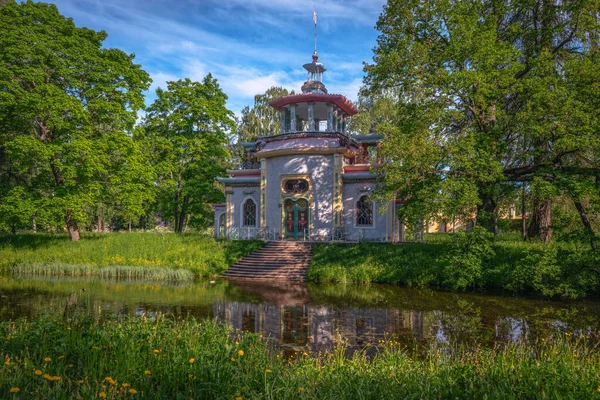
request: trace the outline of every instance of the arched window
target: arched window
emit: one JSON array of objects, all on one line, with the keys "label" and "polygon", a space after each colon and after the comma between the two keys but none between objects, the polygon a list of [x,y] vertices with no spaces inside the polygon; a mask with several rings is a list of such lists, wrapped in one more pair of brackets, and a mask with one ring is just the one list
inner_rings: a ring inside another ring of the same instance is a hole
[{"label": "arched window", "polygon": [[257,210],[256,204],[253,200],[249,198],[244,202],[242,207],[243,209],[243,226],[256,226],[256,208]]},{"label": "arched window", "polygon": [[356,226],[373,226],[373,203],[369,196],[365,195],[360,198],[357,203],[356,210]]}]

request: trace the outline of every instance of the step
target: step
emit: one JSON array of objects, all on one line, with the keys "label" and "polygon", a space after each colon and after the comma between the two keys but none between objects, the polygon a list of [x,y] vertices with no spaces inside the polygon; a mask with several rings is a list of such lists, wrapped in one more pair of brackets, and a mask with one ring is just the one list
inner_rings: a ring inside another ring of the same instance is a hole
[{"label": "step", "polygon": [[272,269],[256,267],[254,268],[236,268],[232,267],[223,274],[226,274],[230,272],[243,273],[251,274],[260,273],[304,273],[306,269],[302,268],[286,268]]},{"label": "step", "polygon": [[293,261],[285,262],[280,262],[260,260],[250,261],[252,260],[241,260],[233,265],[242,266],[248,266],[259,265],[270,266],[274,267],[290,265],[298,266],[302,266],[306,267],[310,264],[307,262],[291,262]]}]

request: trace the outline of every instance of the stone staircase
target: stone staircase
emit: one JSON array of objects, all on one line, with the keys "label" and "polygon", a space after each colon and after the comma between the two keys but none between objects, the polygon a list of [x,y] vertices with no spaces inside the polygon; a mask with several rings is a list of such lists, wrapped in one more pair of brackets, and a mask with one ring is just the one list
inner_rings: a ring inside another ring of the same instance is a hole
[{"label": "stone staircase", "polygon": [[226,278],[239,279],[266,280],[271,280],[304,281],[312,256],[312,249],[310,244],[290,241],[291,242],[271,242],[265,247],[256,251],[241,259],[227,270],[222,276]]}]

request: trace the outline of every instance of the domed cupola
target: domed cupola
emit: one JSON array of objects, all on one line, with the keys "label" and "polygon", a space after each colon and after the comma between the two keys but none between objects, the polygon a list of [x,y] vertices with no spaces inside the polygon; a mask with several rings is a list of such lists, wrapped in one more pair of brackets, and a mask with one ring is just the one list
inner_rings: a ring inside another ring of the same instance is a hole
[{"label": "domed cupola", "polygon": [[307,81],[303,85],[301,89],[303,93],[317,93],[326,94],[328,93],[326,88],[322,81],[323,77],[323,73],[327,70],[322,63],[318,62],[318,54],[316,48],[312,56],[313,61],[310,63],[304,64],[303,67],[308,73]]}]

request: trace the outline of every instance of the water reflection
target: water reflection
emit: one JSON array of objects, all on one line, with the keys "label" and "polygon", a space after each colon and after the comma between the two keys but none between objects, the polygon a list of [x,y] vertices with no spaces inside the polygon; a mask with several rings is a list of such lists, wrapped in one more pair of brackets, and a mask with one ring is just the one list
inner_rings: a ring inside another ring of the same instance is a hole
[{"label": "water reflection", "polygon": [[22,316],[34,318],[46,309],[54,312],[77,311],[91,315],[99,321],[108,316],[127,315],[131,316],[152,315],[159,312],[180,317],[214,317],[230,323],[235,329],[262,334],[271,346],[285,354],[330,352],[338,343],[343,343],[350,353],[358,349],[373,351],[382,340],[392,339],[409,346],[432,346],[450,351],[458,346],[465,345],[476,348],[499,342],[532,341],[562,331],[572,332],[576,335],[596,335],[600,326],[600,304],[591,302],[549,302],[501,297],[465,295],[413,290],[388,286],[344,286],[235,282],[219,281],[215,284],[203,282],[158,285],[154,282],[135,282],[88,279],[46,279],[26,277],[0,277],[0,319],[12,319]]}]

